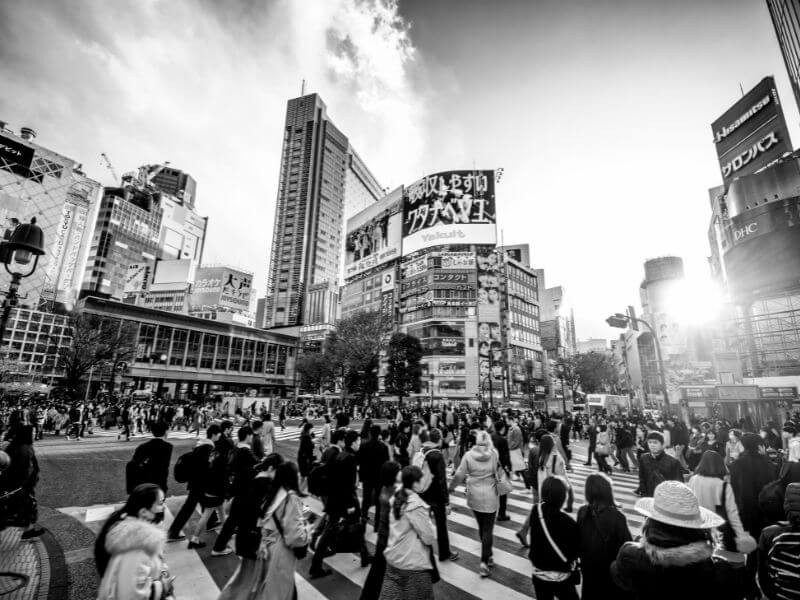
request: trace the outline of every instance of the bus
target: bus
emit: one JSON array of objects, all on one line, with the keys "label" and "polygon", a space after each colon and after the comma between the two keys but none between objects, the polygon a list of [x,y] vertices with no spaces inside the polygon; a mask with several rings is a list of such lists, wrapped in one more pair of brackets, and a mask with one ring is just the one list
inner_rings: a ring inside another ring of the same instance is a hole
[{"label": "bus", "polygon": [[612,414],[625,410],[631,410],[630,397],[626,396],[607,394],[587,394],[586,399],[587,407],[590,412],[599,412],[604,409],[609,413]]}]

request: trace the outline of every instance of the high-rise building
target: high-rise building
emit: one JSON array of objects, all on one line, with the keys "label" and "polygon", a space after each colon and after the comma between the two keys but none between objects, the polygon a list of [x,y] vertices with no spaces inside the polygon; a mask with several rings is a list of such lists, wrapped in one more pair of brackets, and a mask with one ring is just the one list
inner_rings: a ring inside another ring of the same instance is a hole
[{"label": "high-rise building", "polygon": [[151,180],[151,184],[161,191],[176,198],[179,204],[190,209],[194,209],[196,197],[196,181],[192,176],[178,169],[163,165],[147,165],[148,172],[155,172]]},{"label": "high-rise building", "polygon": [[796,102],[800,107],[800,0],[766,0],[791,83]]},{"label": "high-rise building", "polygon": [[[0,222],[4,230],[11,230],[17,223],[30,221],[33,216],[44,233],[46,252],[40,259],[36,271],[29,277],[22,279],[19,295],[19,306],[50,309],[54,303],[73,303],[81,286],[84,265],[88,254],[92,227],[97,214],[101,185],[84,175],[78,163],[35,142],[36,132],[24,126],[18,135],[6,128],[5,123],[0,122]],[[7,289],[9,277],[4,268],[0,273],[0,289]]]},{"label": "high-rise building", "polygon": [[125,175],[121,187],[108,187],[104,189],[86,269],[86,274],[81,296],[92,295],[122,300],[129,294],[146,292],[157,260],[190,261],[192,269],[201,263],[208,218],[199,215],[179,198],[163,191],[152,183],[153,178],[159,176],[158,168],[140,167],[137,175]]},{"label": "high-rise building", "polygon": [[327,115],[326,105],[316,93],[289,100],[287,107],[279,182],[268,276],[265,327],[280,327],[332,323],[336,317],[339,275],[343,244],[343,225],[349,211],[357,212],[383,195],[381,187],[352,148],[347,137],[339,131]]}]

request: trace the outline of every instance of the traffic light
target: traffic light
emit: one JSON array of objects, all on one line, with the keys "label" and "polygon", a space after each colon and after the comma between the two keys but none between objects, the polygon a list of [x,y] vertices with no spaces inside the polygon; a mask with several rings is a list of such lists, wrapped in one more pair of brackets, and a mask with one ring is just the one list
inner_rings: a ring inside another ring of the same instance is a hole
[{"label": "traffic light", "polygon": [[627,329],[628,325],[628,319],[626,316],[617,314],[611,316],[606,319],[606,323],[611,327],[623,329]]}]

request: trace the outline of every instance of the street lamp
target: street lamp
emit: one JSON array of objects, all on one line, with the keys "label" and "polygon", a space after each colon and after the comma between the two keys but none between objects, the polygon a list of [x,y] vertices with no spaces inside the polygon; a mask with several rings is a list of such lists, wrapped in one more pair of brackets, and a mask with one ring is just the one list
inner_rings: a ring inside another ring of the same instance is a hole
[{"label": "street lamp", "polygon": [[[5,331],[12,307],[16,305],[18,291],[22,278],[31,276],[37,268],[39,257],[45,254],[44,243],[44,235],[40,227],[36,223],[36,218],[32,217],[30,224],[18,224],[10,234],[6,231],[7,241],[0,242],[0,260],[11,277],[11,281],[3,305],[3,309],[0,318],[0,346]],[[8,267],[13,263],[17,265],[30,265],[32,255],[34,257],[33,264],[27,272],[12,270]]]},{"label": "street lamp", "polygon": [[430,373],[429,377],[430,381],[429,385],[430,391],[430,403],[431,411],[433,411],[434,393],[434,383],[435,375],[434,373]]},{"label": "street lamp", "polygon": [[626,329],[630,322],[640,323],[648,329],[653,339],[656,352],[656,356],[663,397],[662,410],[667,411],[668,407],[668,396],[666,384],[666,380],[660,345],[657,335],[653,327],[645,320],[620,313],[616,313],[606,319],[607,324],[612,327]]}]

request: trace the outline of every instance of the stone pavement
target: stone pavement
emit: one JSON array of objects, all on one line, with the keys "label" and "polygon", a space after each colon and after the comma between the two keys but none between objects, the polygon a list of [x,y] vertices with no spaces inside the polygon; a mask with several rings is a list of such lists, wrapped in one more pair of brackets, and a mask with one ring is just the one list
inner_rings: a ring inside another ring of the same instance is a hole
[{"label": "stone pavement", "polygon": [[60,547],[49,530],[39,537],[28,540],[21,540],[22,529],[11,527],[0,532],[0,596],[4,600],[54,600],[65,598],[67,593],[67,584],[63,553]]}]

